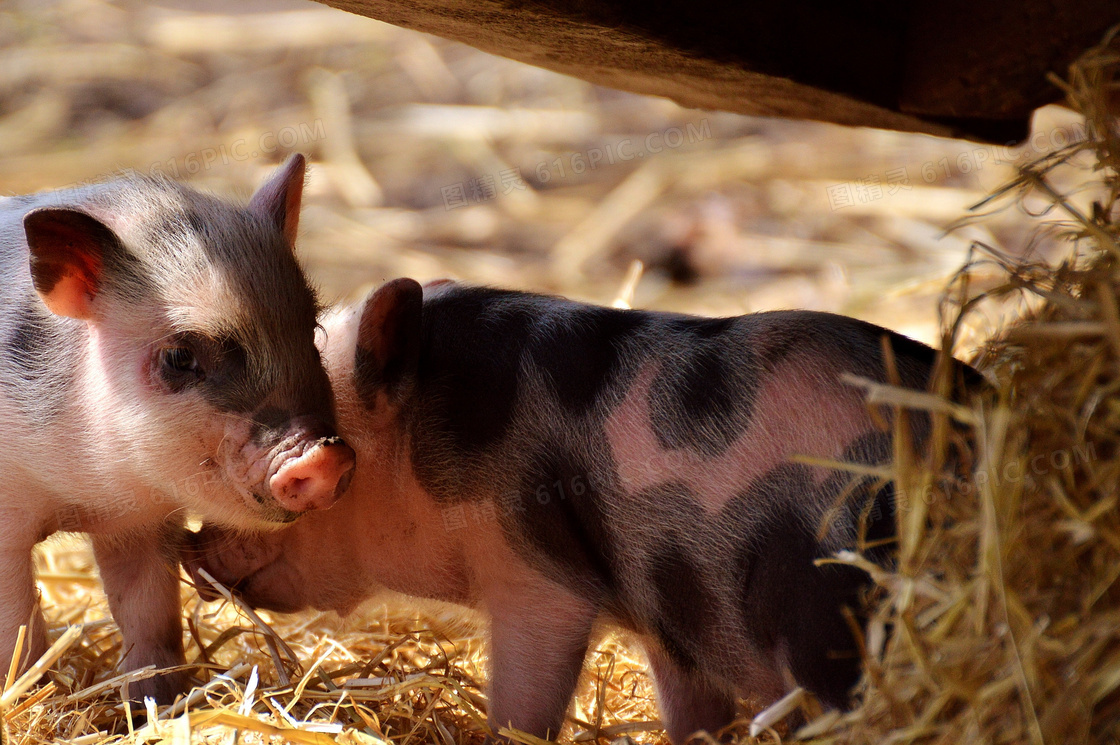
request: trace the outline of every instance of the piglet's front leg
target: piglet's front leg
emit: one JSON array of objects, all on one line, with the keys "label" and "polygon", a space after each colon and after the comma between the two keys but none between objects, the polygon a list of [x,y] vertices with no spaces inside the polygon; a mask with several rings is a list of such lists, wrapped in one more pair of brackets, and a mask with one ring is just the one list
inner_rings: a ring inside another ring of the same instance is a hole
[{"label": "piglet's front leg", "polygon": [[[121,630],[124,650],[121,669],[129,672],[153,664],[157,669],[184,665],[184,658],[178,564],[179,547],[184,531],[180,526],[166,524],[154,529],[113,536],[94,535],[93,541],[94,552],[111,611]],[[129,685],[129,698],[138,701],[150,695],[160,704],[169,704],[189,687],[186,672],[178,670],[156,675]]]},{"label": "piglet's front leg", "polygon": [[18,516],[5,511],[0,511],[0,571],[0,682],[7,674],[18,635],[20,625],[29,625],[22,648],[17,674],[47,650],[44,620],[39,605],[33,573],[32,551],[35,541],[35,532],[30,526],[22,524]]},{"label": "piglet's front leg", "polygon": [[547,739],[555,739],[562,725],[582,667],[597,609],[590,603],[542,577],[534,576],[506,586],[488,588],[484,591],[486,606],[492,617],[491,644],[490,724],[496,735],[505,726]]}]

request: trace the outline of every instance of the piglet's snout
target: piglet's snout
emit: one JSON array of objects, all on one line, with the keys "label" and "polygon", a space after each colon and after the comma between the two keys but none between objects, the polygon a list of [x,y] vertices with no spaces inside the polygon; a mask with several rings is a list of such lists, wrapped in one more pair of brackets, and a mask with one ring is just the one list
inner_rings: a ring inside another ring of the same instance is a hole
[{"label": "piglet's snout", "polygon": [[352,479],[355,465],[355,452],[338,437],[327,437],[314,442],[304,451],[286,458],[269,481],[269,489],[274,499],[283,507],[293,512],[330,508],[347,489]]}]

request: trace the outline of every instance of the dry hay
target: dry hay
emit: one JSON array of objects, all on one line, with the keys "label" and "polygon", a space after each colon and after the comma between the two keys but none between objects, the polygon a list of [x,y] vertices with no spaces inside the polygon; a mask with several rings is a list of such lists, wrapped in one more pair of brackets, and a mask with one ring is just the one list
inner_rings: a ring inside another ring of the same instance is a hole
[{"label": "dry hay", "polygon": [[[900,562],[896,572],[873,571],[884,600],[867,636],[868,668],[861,707],[846,715],[818,718],[803,733],[822,743],[1114,742],[1120,716],[1120,512],[1117,508],[1120,364],[1120,230],[1115,212],[1120,189],[1120,141],[1115,130],[1117,46],[1096,51],[1075,68],[1068,84],[1071,103],[1093,123],[1098,140],[1072,145],[1034,164],[984,209],[1011,203],[1042,206],[1075,243],[1075,254],[1060,265],[1024,264],[991,247],[977,246],[977,259],[959,276],[949,297],[958,305],[948,342],[972,332],[984,308],[996,303],[1003,318],[1017,317],[1013,329],[985,349],[981,365],[999,381],[998,393],[965,411],[936,406],[936,453],[944,454],[966,424],[975,437],[975,475],[945,480],[942,468],[899,451]],[[447,609],[394,602],[379,604],[345,627],[328,614],[278,618],[254,614],[233,601],[202,605],[191,588],[183,588],[190,668],[199,685],[185,701],[161,711],[137,712],[120,705],[120,687],[133,676],[112,675],[121,640],[107,617],[85,546],[62,538],[38,557],[56,648],[33,672],[3,691],[3,728],[9,742],[110,742],[481,743],[485,735],[482,638],[477,623]],[[592,655],[566,737],[577,741],[660,738],[649,678],[624,641],[608,635]],[[1051,179],[1060,169],[1092,167],[1096,190],[1064,195]],[[748,743],[745,719],[733,734]],[[757,740],[770,743],[779,735],[768,729]],[[906,400],[916,408],[930,408],[926,400]]]},{"label": "dry hay", "polygon": [[[1022,170],[1019,177],[980,206],[980,210],[1033,203],[1074,246],[1073,254],[1059,265],[1011,262],[992,247],[977,246],[977,262],[964,270],[948,296],[959,304],[948,339],[981,308],[994,302],[1018,319],[987,346],[978,363],[999,384],[962,417],[975,443],[975,465],[962,477],[946,478],[934,462],[916,462],[902,451],[896,463],[900,534],[897,572],[873,572],[886,597],[868,632],[868,669],[862,686],[863,706],[842,719],[820,742],[927,743],[1115,743],[1120,735],[1120,462],[1120,213],[1120,127],[1118,121],[1120,43],[1113,37],[1074,67],[1066,88],[1070,104],[1087,117],[1097,138],[1073,145]],[[1093,184],[1075,199],[1054,189],[1052,176],[1060,168],[1086,168]],[[970,284],[975,271],[995,266],[1006,281],[977,294]],[[942,426],[930,459],[939,459],[959,430]]]},{"label": "dry hay", "polygon": [[[47,615],[55,645],[39,665],[4,693],[4,728],[11,743],[207,742],[378,743],[480,743],[484,740],[483,639],[480,621],[456,608],[418,604],[390,596],[343,624],[332,614],[305,614],[271,619],[267,613],[255,613],[235,600],[202,604],[193,588],[184,587],[185,622],[189,632],[188,659],[198,685],[185,700],[151,713],[121,706],[123,685],[147,671],[118,676],[111,671],[120,653],[120,635],[107,616],[67,626],[68,620],[106,614],[104,601],[96,582],[87,546],[77,538],[67,536],[40,554],[39,578],[52,610],[63,615]],[[658,730],[651,686],[640,661],[618,639],[608,635],[588,659],[586,680],[576,710],[575,739],[593,739],[580,731],[602,731],[608,736]]]}]

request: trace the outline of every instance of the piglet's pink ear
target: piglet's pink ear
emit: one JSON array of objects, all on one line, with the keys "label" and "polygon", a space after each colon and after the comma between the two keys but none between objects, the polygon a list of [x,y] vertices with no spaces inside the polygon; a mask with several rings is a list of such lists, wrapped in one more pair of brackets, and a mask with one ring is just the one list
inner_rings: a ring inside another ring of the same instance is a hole
[{"label": "piglet's pink ear", "polygon": [[385,391],[391,398],[399,396],[414,376],[419,357],[423,294],[422,288],[414,279],[400,278],[385,284],[368,298],[364,307],[359,327],[355,357],[355,388],[366,405],[371,408],[376,404],[379,391]]},{"label": "piglet's pink ear", "polygon": [[94,316],[93,303],[101,287],[106,257],[112,252],[124,250],[114,232],[98,220],[83,212],[67,208],[39,208],[26,213],[23,222],[30,253],[30,268],[35,289],[51,312],[58,315],[81,319],[90,319]]},{"label": "piglet's pink ear", "polygon": [[249,209],[275,223],[290,248],[294,249],[298,228],[299,215],[306,170],[306,158],[301,154],[296,153],[290,156],[285,162],[253,196],[250,201]]}]

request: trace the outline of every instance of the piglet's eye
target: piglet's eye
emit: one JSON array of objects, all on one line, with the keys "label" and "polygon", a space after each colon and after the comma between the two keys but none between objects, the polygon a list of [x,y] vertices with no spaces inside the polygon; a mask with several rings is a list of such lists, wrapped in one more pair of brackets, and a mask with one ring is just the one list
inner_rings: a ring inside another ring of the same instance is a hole
[{"label": "piglet's eye", "polygon": [[202,380],[204,376],[204,371],[193,351],[185,346],[172,346],[161,349],[159,357],[161,375],[167,383],[171,385],[173,390],[177,391],[195,382]]},{"label": "piglet's eye", "polygon": [[171,347],[163,350],[164,354],[163,364],[170,370],[181,373],[197,372],[199,368],[197,360],[192,351],[185,347]]}]

